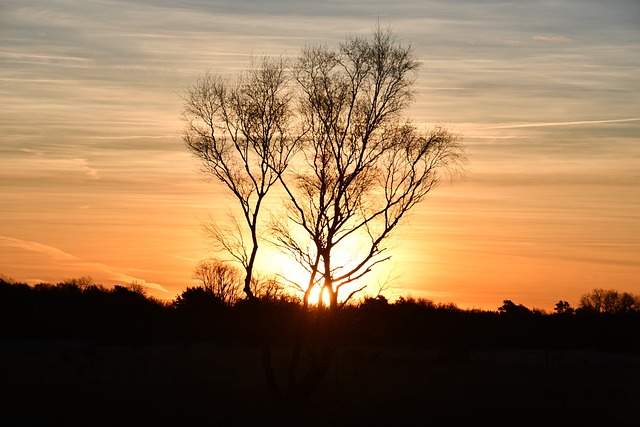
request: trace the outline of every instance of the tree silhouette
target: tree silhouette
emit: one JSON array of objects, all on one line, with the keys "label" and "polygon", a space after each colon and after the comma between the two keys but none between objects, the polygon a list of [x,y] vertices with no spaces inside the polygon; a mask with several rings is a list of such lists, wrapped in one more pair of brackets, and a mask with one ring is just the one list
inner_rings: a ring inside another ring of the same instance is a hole
[{"label": "tree silhouette", "polygon": [[[279,177],[289,198],[284,215],[274,216],[270,227],[276,245],[295,259],[310,274],[304,290],[304,303],[308,304],[312,289],[320,287],[316,304],[322,304],[323,295],[327,295],[331,309],[347,301],[362,288],[350,289],[340,298],[341,291],[370,272],[373,266],[388,259],[384,243],[409,210],[422,201],[447,173],[460,172],[465,157],[457,135],[441,127],[421,132],[402,115],[414,98],[415,71],[420,67],[411,47],[401,45],[391,31],[377,27],[370,38],[351,36],[335,50],[322,45],[306,47],[292,71],[300,92],[299,119],[309,127],[300,150],[301,163]],[[346,253],[350,261],[336,258]]]},{"label": "tree silhouette", "polygon": [[[184,120],[187,124],[184,141],[193,154],[202,161],[203,170],[230,190],[241,206],[243,222],[234,216],[227,230],[213,223],[208,230],[222,248],[245,267],[244,292],[250,300],[257,299],[251,287],[254,263],[258,248],[258,216],[267,193],[278,181],[284,190],[283,211],[274,213],[269,224],[270,241],[301,265],[308,273],[307,283],[296,283],[304,294],[299,318],[295,322],[298,331],[286,376],[285,397],[305,401],[324,377],[341,331],[339,309],[364,287],[353,284],[370,272],[374,266],[389,259],[385,243],[409,211],[419,203],[446,177],[461,173],[466,159],[459,136],[443,127],[421,131],[404,116],[415,95],[414,83],[419,64],[411,46],[402,45],[391,31],[377,26],[370,37],[350,36],[334,50],[321,44],[304,48],[288,73],[283,60],[264,59],[239,77],[234,85],[209,73],[189,89],[185,98]],[[265,352],[264,357],[270,389],[275,397],[283,395],[270,369],[270,354]],[[299,371],[304,356],[308,359],[308,369],[300,376]],[[252,238],[244,239],[242,222],[248,227]],[[316,301],[310,301],[313,290],[318,290]],[[350,261],[337,257],[346,251]],[[328,298],[327,311],[323,306],[323,295]]]},{"label": "tree silhouette", "polygon": [[626,292],[621,293],[613,289],[609,290],[598,288],[591,292],[582,296],[579,305],[579,309],[587,312],[596,313],[620,314],[636,312],[640,311],[640,297]]},{"label": "tree silhouette", "polygon": [[200,281],[205,292],[209,293],[225,304],[232,305],[240,299],[242,292],[241,275],[240,271],[231,265],[215,258],[210,258],[199,261],[194,270],[194,278]]},{"label": "tree silhouette", "polygon": [[[323,378],[334,350],[332,338],[339,335],[342,327],[338,310],[365,286],[348,286],[370,272],[374,266],[389,259],[384,244],[406,213],[424,199],[446,173],[459,171],[465,158],[458,136],[441,127],[422,133],[402,115],[414,97],[415,72],[419,66],[411,47],[400,44],[390,30],[377,27],[369,38],[350,36],[335,50],[322,45],[309,46],[303,50],[292,72],[299,91],[300,107],[298,114],[309,129],[300,149],[301,163],[281,175],[280,180],[289,198],[284,214],[274,216],[271,223],[271,232],[276,245],[296,260],[309,274],[308,282],[304,284],[303,313],[308,309],[313,288],[320,290],[314,303],[320,311],[299,321],[299,339],[294,347],[288,374],[288,394],[304,401]],[[296,381],[301,349],[305,345],[311,367]],[[310,343],[304,339],[308,329],[315,334],[316,342]],[[328,312],[323,312],[324,296],[328,297]],[[349,257],[349,262],[339,257],[341,252]],[[316,330],[320,322],[322,331]]]},{"label": "tree silhouette", "polygon": [[554,311],[558,314],[573,314],[574,310],[567,301],[560,300],[556,305],[555,304]]},{"label": "tree silhouette", "polygon": [[502,306],[497,309],[501,313],[509,315],[517,315],[530,314],[531,310],[521,304],[517,305],[510,300],[504,300]]},{"label": "tree silhouette", "polygon": [[[244,291],[248,298],[255,298],[250,287],[259,246],[258,231],[259,216],[265,198],[289,163],[296,147],[299,136],[292,137],[291,96],[287,86],[288,80],[284,61],[264,57],[239,75],[235,82],[228,81],[219,76],[208,73],[187,90],[184,99],[183,119],[186,124],[183,138],[186,145],[195,157],[201,161],[202,172],[223,185],[235,199],[242,212],[241,220],[232,215],[229,227],[224,227],[213,221],[206,225],[205,229],[221,249],[225,251],[241,264],[245,270]],[[245,225],[249,232],[249,239],[245,238]]]},{"label": "tree silhouette", "polygon": [[277,302],[282,301],[297,302],[296,296],[289,291],[289,287],[282,283],[277,276],[265,276],[258,274],[253,277],[251,285],[252,292],[256,297],[258,299],[264,302]]}]

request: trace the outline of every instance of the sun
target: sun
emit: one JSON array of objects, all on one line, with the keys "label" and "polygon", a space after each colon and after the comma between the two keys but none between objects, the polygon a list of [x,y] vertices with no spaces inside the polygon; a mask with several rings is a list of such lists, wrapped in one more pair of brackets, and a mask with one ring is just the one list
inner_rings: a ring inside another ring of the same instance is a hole
[{"label": "sun", "polygon": [[283,255],[280,258],[275,266],[276,268],[275,274],[279,276],[283,281],[297,289],[304,291],[307,289],[310,277],[310,273],[305,270],[301,265]]},{"label": "sun", "polygon": [[[295,261],[282,254],[277,254],[277,256],[270,257],[271,265],[271,272],[277,275],[284,284],[290,287],[295,294],[302,297],[309,285],[310,273]],[[308,302],[312,305],[316,305],[319,300],[320,292],[320,286],[316,285],[311,291]],[[325,292],[322,300],[325,305],[329,303],[329,299]]]},{"label": "sun", "polygon": [[[257,268],[262,272],[270,274],[274,274],[297,295],[302,297],[309,285],[310,273],[307,271],[298,263],[284,254],[274,250],[266,251]],[[332,262],[334,266],[338,268],[333,275],[338,276],[352,268],[356,263],[353,253],[336,252],[332,257]],[[375,281],[376,273],[372,272],[361,279],[344,285],[340,288],[338,298],[339,302],[344,300],[351,292],[364,286],[372,281]],[[320,300],[320,295],[321,289],[319,285],[315,285],[311,291],[309,297],[309,303],[316,306]],[[329,305],[329,294],[325,291],[322,295],[322,301],[323,305]]]}]

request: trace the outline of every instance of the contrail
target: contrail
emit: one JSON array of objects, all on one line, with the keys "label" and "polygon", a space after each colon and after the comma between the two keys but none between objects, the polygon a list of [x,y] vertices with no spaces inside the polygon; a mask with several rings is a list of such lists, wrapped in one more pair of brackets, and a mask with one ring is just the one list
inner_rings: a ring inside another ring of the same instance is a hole
[{"label": "contrail", "polygon": [[563,126],[582,125],[625,122],[640,121],[640,118],[627,118],[623,119],[595,120],[560,122],[529,123],[504,125],[491,126],[483,128],[481,129],[504,129],[517,128],[540,127]]},{"label": "contrail", "polygon": [[197,260],[190,258],[178,255],[170,254],[165,254],[168,256],[192,262],[196,262]]}]

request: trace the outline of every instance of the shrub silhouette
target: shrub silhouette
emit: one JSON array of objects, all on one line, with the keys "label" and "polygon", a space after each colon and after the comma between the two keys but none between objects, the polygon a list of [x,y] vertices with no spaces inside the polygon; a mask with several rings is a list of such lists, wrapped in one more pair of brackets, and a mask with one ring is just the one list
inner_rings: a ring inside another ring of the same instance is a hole
[{"label": "shrub silhouette", "polygon": [[575,311],[570,305],[567,301],[560,300],[555,306],[554,310],[557,314],[564,315],[573,314]]},{"label": "shrub silhouette", "polygon": [[[302,306],[299,300],[285,296],[252,301],[242,300],[233,305],[226,304],[202,287],[188,287],[170,303],[158,301],[126,286],[117,286],[110,289],[95,283],[80,285],[77,281],[69,280],[54,285],[43,283],[32,286],[0,278],[0,339],[64,340],[134,345],[181,342],[185,343],[204,342],[261,346],[266,342],[274,346],[289,345],[295,341],[295,328]],[[499,348],[598,349],[610,351],[639,351],[640,343],[637,331],[640,326],[640,313],[631,309],[620,309],[601,312],[581,306],[572,316],[569,303],[561,300],[553,314],[537,312],[506,299],[497,311],[461,310],[453,304],[438,304],[428,299],[400,298],[392,303],[382,296],[364,299],[361,303],[343,307],[334,320],[340,327],[332,331],[334,342],[341,345],[405,346],[429,349]],[[321,339],[327,332],[310,327],[309,340]],[[311,314],[311,318],[321,318],[321,314]]]},{"label": "shrub silhouette", "polygon": [[510,300],[504,300],[503,305],[498,308],[498,311],[503,314],[510,315],[526,315],[532,313],[530,309],[521,304],[517,305]]}]

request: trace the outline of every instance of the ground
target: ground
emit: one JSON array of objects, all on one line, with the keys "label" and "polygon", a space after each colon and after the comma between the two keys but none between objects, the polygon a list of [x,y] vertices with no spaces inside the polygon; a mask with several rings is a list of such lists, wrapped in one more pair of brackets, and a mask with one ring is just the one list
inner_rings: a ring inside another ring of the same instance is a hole
[{"label": "ground", "polygon": [[[96,426],[370,426],[403,425],[420,426],[505,425],[638,425],[636,406],[640,399],[640,355],[589,351],[565,351],[485,349],[429,350],[410,348],[345,347],[339,350],[324,383],[308,404],[301,406],[274,405],[267,396],[259,349],[242,347],[218,347],[211,345],[131,346],[90,345],[85,343],[17,342],[0,342],[0,371],[4,393],[0,406],[0,425],[8,427],[61,425]],[[285,365],[286,352],[275,351],[275,361]]]}]

